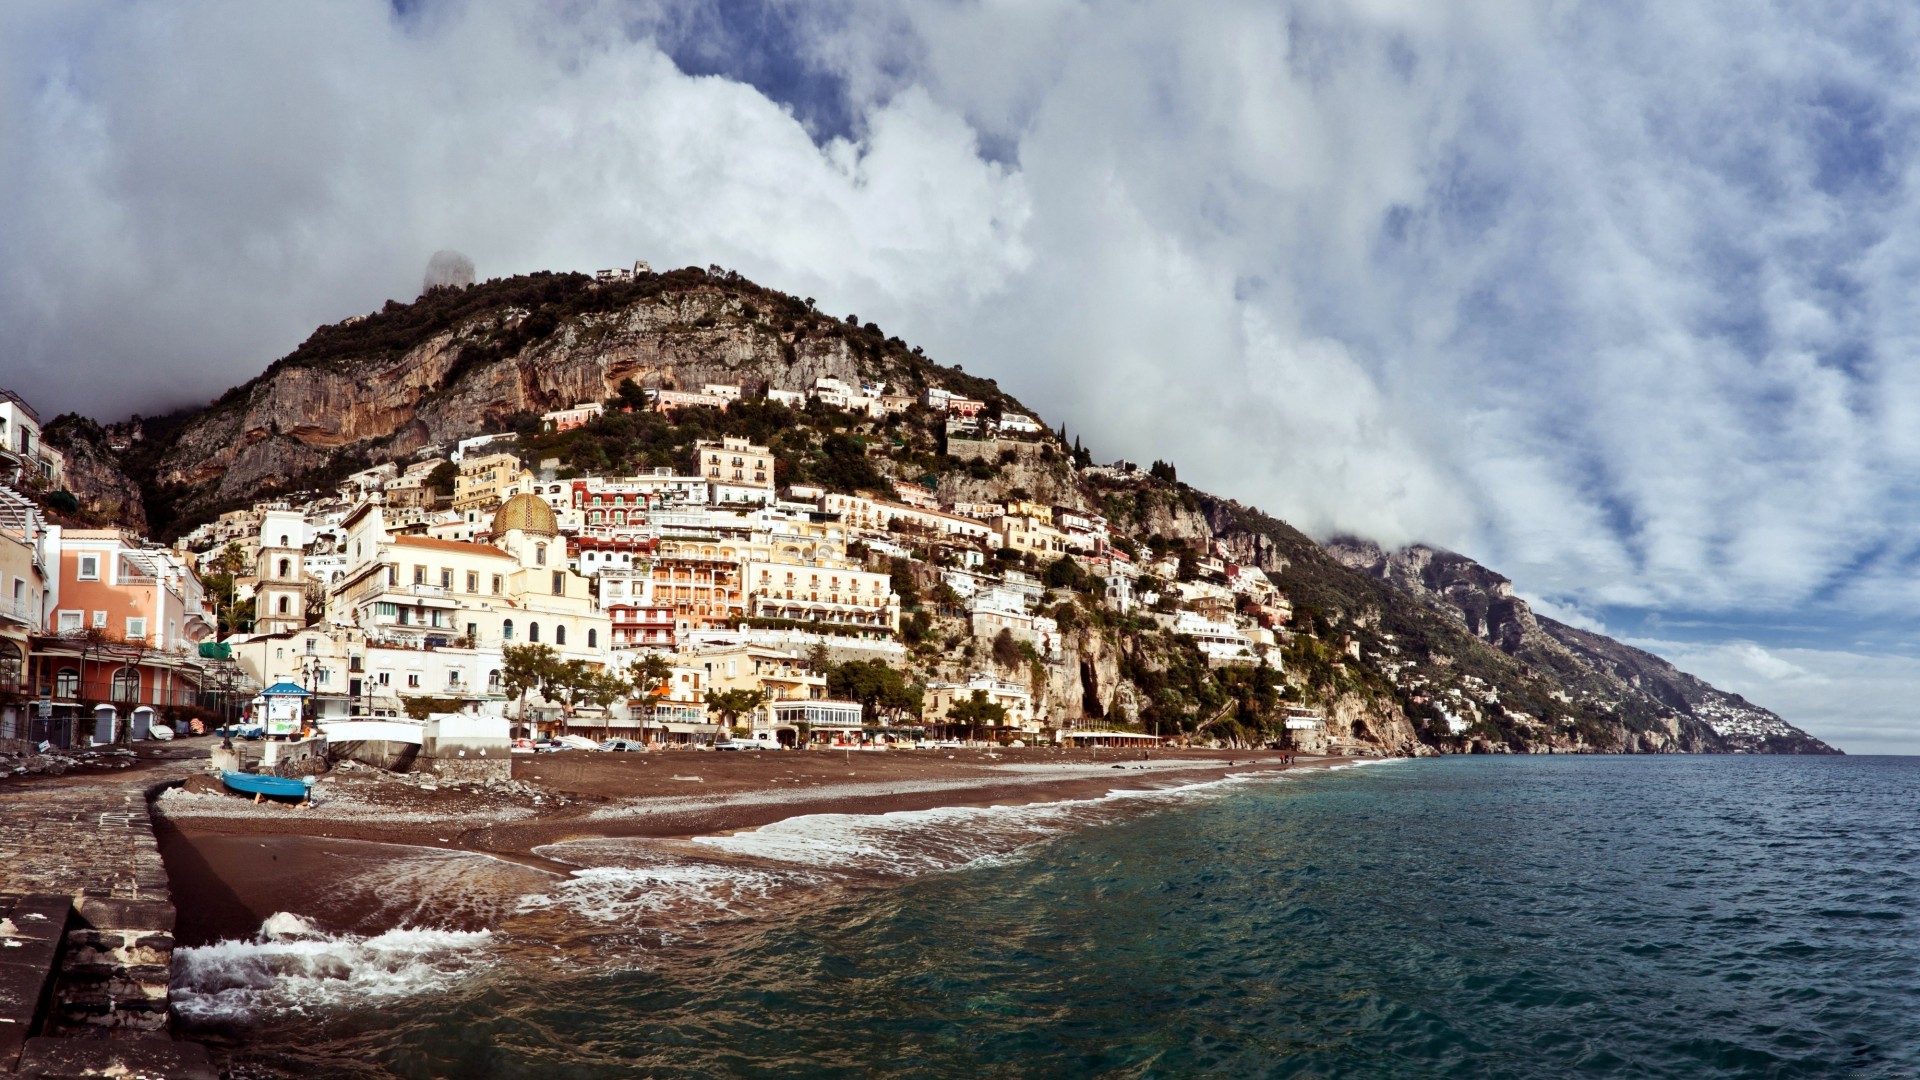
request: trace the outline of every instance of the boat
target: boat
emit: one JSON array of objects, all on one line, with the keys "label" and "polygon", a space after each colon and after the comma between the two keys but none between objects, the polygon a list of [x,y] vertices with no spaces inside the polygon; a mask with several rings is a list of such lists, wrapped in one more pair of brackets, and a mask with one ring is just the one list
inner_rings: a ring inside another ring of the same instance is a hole
[{"label": "boat", "polygon": [[294,779],[261,774],[245,773],[228,770],[222,772],[222,782],[233,791],[256,795],[256,800],[261,796],[288,797],[306,799],[310,794],[310,781],[303,779]]}]

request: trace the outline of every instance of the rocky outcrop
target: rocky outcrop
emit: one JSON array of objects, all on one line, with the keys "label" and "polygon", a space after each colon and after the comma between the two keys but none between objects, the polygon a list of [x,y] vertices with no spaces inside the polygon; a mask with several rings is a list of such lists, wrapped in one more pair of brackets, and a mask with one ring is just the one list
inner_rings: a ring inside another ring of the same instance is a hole
[{"label": "rocky outcrop", "polygon": [[67,413],[47,425],[43,433],[46,442],[60,451],[65,457],[66,488],[79,502],[82,517],[94,523],[121,526],[144,533],[148,525],[146,510],[140,485],[123,471],[118,454],[111,448],[108,433],[93,420]]}]

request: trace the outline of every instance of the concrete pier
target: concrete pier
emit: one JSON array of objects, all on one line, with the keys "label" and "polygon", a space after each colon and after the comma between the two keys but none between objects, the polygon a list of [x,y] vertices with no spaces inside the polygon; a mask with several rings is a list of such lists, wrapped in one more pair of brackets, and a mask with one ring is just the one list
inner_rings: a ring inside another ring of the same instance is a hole
[{"label": "concrete pier", "polygon": [[149,815],[148,798],[156,790],[206,770],[207,739],[173,744],[138,743],[142,758],[124,771],[0,785],[0,1074],[47,1077],[141,1076],[213,1079],[217,1075],[203,1047],[171,1038],[168,990],[175,912]]}]

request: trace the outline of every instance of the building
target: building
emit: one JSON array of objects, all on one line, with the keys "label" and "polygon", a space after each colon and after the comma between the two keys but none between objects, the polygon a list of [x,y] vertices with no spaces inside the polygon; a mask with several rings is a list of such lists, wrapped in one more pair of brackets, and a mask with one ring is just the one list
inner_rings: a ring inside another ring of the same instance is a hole
[{"label": "building", "polygon": [[1190,637],[1210,662],[1255,663],[1258,659],[1254,650],[1255,643],[1230,620],[1208,618],[1196,612],[1183,611],[1176,617],[1172,629],[1175,634]]},{"label": "building", "polygon": [[730,403],[729,398],[703,392],[690,392],[661,389],[650,389],[645,392],[655,411],[664,412],[671,412],[684,407],[711,407],[725,410]]},{"label": "building", "polygon": [[477,457],[469,456],[462,462],[456,478],[452,508],[457,511],[470,510],[483,510],[497,506],[515,496],[530,491],[535,481],[532,473],[525,468],[516,455],[508,453],[494,453]]},{"label": "building", "polygon": [[31,686],[28,679],[34,636],[44,631],[48,582],[44,547],[46,525],[34,503],[9,489],[0,488],[0,738],[25,738],[26,702]]},{"label": "building", "polygon": [[588,402],[578,404],[570,408],[551,411],[542,415],[543,430],[554,432],[564,432],[581,427],[602,415],[604,411],[604,405],[599,402]]},{"label": "building", "polygon": [[894,636],[898,631],[899,605],[889,574],[857,569],[844,565],[771,559],[749,561],[744,565],[749,610],[755,618],[807,624],[809,628],[842,632],[862,636]]},{"label": "building", "polygon": [[819,510],[839,516],[841,521],[849,530],[878,533],[900,530],[962,540],[989,547],[999,547],[1000,534],[989,524],[973,519],[859,495],[827,493],[820,497]]},{"label": "building", "polygon": [[717,504],[747,503],[765,505],[774,501],[775,460],[769,449],[736,437],[725,437],[720,443],[696,442],[697,472],[711,485],[710,502]]},{"label": "building", "polygon": [[[1042,729],[1038,718],[1034,715],[1030,692],[1015,684],[986,673],[975,673],[965,683],[935,682],[928,686],[923,700],[923,720],[927,725],[954,737],[969,737],[985,734],[990,738],[1002,738],[1038,734]],[[952,724],[946,718],[955,702],[971,699],[978,692],[989,702],[1002,706],[1006,712],[1003,721],[995,727],[969,730]]]},{"label": "building", "polygon": [[595,603],[590,581],[567,567],[566,546],[550,508],[538,496],[521,493],[500,506],[489,529],[490,543],[471,543],[387,534],[379,504],[365,503],[346,518],[348,570],[328,594],[328,617],[335,624],[356,626],[366,633],[370,644],[423,649],[461,648],[500,649],[507,644],[538,643],[550,645],[565,658],[601,662],[610,640],[608,620]]},{"label": "building", "polygon": [[276,634],[304,627],[307,623],[306,587],[304,562],[307,526],[302,514],[291,510],[277,509],[263,513],[258,538],[258,553],[255,564],[254,627],[256,633]]},{"label": "building", "polygon": [[607,614],[611,628],[611,644],[614,649],[647,649],[672,652],[678,640],[675,613],[671,605],[656,602],[653,597],[653,579],[650,565],[636,568],[600,570],[597,575],[600,608]]},{"label": "building", "polygon": [[1003,413],[997,423],[998,431],[1003,434],[1036,435],[1047,430],[1032,417],[1016,413]]},{"label": "building", "polygon": [[724,399],[730,402],[739,401],[742,396],[742,387],[737,384],[709,384],[703,384],[701,392],[710,396]]},{"label": "building", "polygon": [[0,481],[27,487],[58,487],[64,480],[64,456],[41,441],[41,423],[37,413],[20,396],[0,388]]}]

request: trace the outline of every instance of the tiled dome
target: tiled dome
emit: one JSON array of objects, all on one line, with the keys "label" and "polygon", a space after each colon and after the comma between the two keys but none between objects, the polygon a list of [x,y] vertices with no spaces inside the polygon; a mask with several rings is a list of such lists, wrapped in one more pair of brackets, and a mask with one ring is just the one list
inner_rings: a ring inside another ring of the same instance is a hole
[{"label": "tiled dome", "polygon": [[499,538],[509,531],[518,530],[530,536],[555,537],[559,532],[556,518],[548,504],[535,494],[521,494],[508,499],[495,514],[491,528],[492,535]]}]

